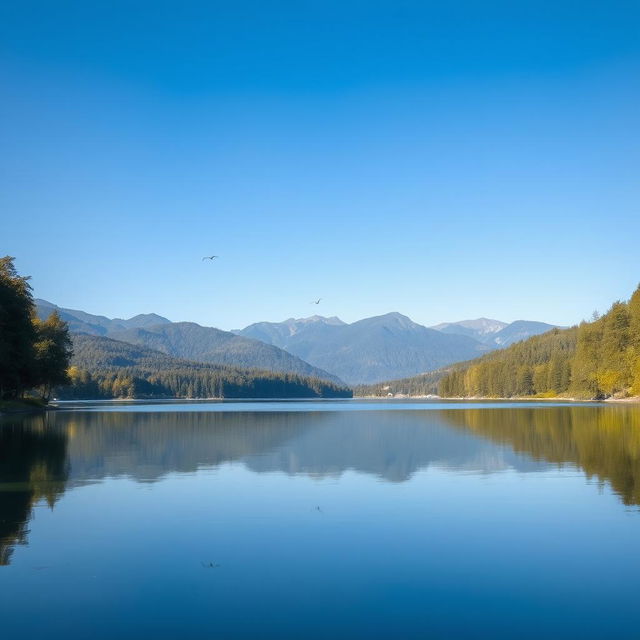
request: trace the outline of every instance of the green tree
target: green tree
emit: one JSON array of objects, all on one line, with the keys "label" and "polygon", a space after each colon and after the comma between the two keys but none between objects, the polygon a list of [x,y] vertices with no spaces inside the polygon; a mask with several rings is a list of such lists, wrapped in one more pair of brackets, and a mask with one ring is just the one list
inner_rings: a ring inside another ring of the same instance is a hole
[{"label": "green tree", "polygon": [[6,256],[0,259],[0,398],[13,398],[21,396],[34,383],[34,353],[35,329],[32,320],[33,299],[28,277],[19,276],[15,268],[13,257]]},{"label": "green tree", "polygon": [[637,354],[640,356],[640,285],[638,287],[630,298],[628,305],[630,342],[635,349]]},{"label": "green tree", "polygon": [[46,402],[50,398],[52,389],[57,386],[69,384],[70,380],[67,372],[72,354],[72,344],[67,324],[61,318],[55,310],[44,322],[34,318],[34,324],[36,329],[35,356],[35,384],[40,387],[42,397]]}]

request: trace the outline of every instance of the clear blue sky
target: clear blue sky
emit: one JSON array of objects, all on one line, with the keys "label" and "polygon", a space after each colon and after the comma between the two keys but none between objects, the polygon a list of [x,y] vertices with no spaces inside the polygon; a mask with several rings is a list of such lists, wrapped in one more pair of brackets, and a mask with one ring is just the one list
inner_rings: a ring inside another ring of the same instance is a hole
[{"label": "clear blue sky", "polygon": [[[640,4],[635,1],[437,2],[367,1],[225,2],[35,2],[12,0],[0,6],[0,253],[14,255],[20,272],[32,275],[35,294],[61,305],[116,317],[154,311],[175,320],[190,320],[227,329],[316,312],[349,320],[399,310],[425,325],[485,315],[509,321],[524,317],[569,325],[629,295],[640,280]],[[218,262],[201,262],[202,255],[220,254]],[[316,308],[308,303],[320,295],[325,300]]]}]

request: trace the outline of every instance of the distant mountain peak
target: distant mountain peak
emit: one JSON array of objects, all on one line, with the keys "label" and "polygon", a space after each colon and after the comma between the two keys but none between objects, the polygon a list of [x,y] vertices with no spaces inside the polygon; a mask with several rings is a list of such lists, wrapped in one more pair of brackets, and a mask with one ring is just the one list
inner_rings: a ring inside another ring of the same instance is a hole
[{"label": "distant mountain peak", "polygon": [[296,318],[289,318],[284,322],[291,324],[303,324],[318,323],[334,325],[343,325],[345,324],[341,319],[336,316],[327,317],[316,314],[308,317]]},{"label": "distant mountain peak", "polygon": [[482,317],[475,319],[471,319],[454,322],[446,322],[430,327],[433,329],[441,331],[446,330],[452,327],[462,327],[471,330],[480,334],[496,333],[507,326],[508,323],[498,320]]},{"label": "distant mountain peak", "polygon": [[362,322],[388,322],[399,323],[405,325],[411,325],[416,324],[409,317],[398,312],[390,312],[376,316],[373,316],[356,322],[355,324]]},{"label": "distant mountain peak", "polygon": [[422,326],[399,312],[390,312],[378,316],[362,319],[349,324],[340,321],[331,323],[331,319],[299,321],[292,320],[281,323],[256,323],[238,332],[242,335],[274,344],[325,370],[329,370],[342,379],[352,383],[367,382],[411,375],[457,361],[470,359],[487,349],[476,340],[465,336],[449,335]]},{"label": "distant mountain peak", "polygon": [[126,326],[131,327],[144,327],[171,323],[171,321],[166,318],[155,313],[150,313],[146,314],[139,314],[128,319],[123,319],[115,318],[114,322],[122,323]]},{"label": "distant mountain peak", "polygon": [[74,332],[102,335],[112,331],[133,328],[139,328],[172,323],[168,319],[154,313],[140,314],[128,319],[116,318],[111,319],[105,316],[90,314],[84,311],[64,308],[43,299],[34,299],[38,315],[42,317],[49,315],[54,310],[58,311]]},{"label": "distant mountain peak", "polygon": [[541,322],[522,320],[518,320],[511,323],[505,323],[501,321],[484,318],[479,318],[474,320],[465,320],[456,322],[442,323],[431,328],[443,333],[463,335],[473,338],[492,348],[503,348],[511,344],[548,331],[556,326]]}]

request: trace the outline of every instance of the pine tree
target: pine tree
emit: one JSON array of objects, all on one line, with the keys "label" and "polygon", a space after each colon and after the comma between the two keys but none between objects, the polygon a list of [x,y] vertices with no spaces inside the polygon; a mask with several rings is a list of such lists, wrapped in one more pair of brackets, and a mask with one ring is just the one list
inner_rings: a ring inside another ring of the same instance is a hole
[{"label": "pine tree", "polygon": [[34,383],[34,353],[35,329],[31,320],[33,305],[33,299],[28,277],[22,277],[18,275],[14,265],[14,258],[7,256],[0,259],[0,398],[14,398],[22,395]]}]

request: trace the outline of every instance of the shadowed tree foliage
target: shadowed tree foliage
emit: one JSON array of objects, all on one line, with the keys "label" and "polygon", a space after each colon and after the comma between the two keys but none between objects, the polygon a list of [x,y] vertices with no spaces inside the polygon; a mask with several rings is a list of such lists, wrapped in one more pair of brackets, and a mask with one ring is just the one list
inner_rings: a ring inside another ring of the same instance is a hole
[{"label": "shadowed tree foliage", "polygon": [[29,278],[18,275],[14,265],[14,258],[7,256],[0,259],[0,398],[14,398],[22,396],[25,390],[31,386],[34,380],[34,345],[36,338],[36,331],[32,321],[33,301]]},{"label": "shadowed tree foliage", "polygon": [[67,371],[71,355],[71,343],[67,326],[55,312],[47,319],[42,321],[37,318],[28,277],[19,276],[14,265],[14,258],[7,256],[0,259],[0,399],[10,399],[22,397],[26,391],[38,387],[43,398],[48,400],[52,386],[67,383]]}]

